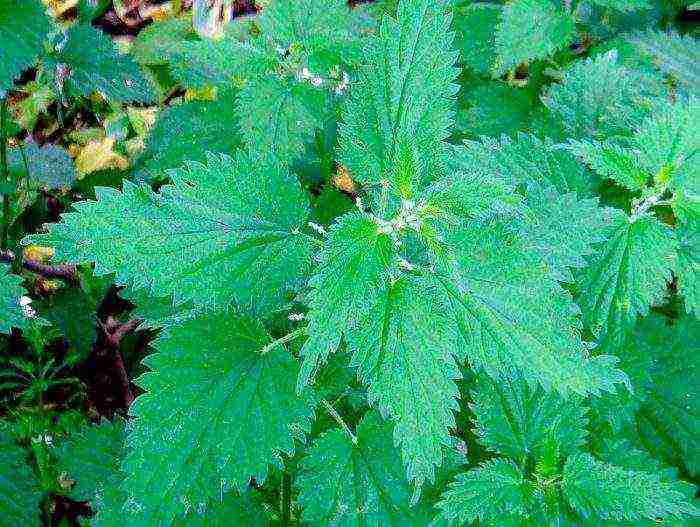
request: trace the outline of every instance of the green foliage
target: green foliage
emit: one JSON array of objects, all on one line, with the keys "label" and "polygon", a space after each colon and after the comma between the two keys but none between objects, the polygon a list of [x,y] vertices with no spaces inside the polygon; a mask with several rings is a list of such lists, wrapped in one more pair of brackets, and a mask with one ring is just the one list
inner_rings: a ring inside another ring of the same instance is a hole
[{"label": "green foliage", "polygon": [[412,490],[405,480],[404,471],[392,443],[391,427],[372,411],[364,417],[357,426],[356,436],[349,437],[347,432],[336,428],[325,433],[316,440],[301,463],[298,483],[300,491],[299,501],[303,509],[303,519],[310,525],[352,526],[365,524],[393,526],[406,525],[421,525],[416,520],[419,512],[409,506]]},{"label": "green foliage", "polygon": [[336,0],[265,0],[241,17],[244,2],[149,3],[105,2],[57,13],[65,5],[50,1],[54,24],[39,3],[5,0],[0,7],[0,92],[4,109],[0,137],[0,178],[6,180],[0,213],[0,342],[0,414],[0,525],[93,525],[99,527],[347,526],[486,527],[691,527],[700,513],[693,502],[700,469],[698,457],[698,284],[700,208],[696,35],[679,22],[687,15],[676,1],[384,0],[369,4]]},{"label": "green foliage", "polygon": [[14,173],[16,181],[26,176],[31,185],[48,189],[70,188],[77,177],[73,161],[65,150],[55,145],[47,144],[41,147],[31,140],[23,145],[22,149],[18,148],[11,149],[8,153],[8,162],[10,171]]},{"label": "green foliage", "polygon": [[53,27],[40,0],[4,0],[0,8],[0,97],[4,97],[7,90],[11,88],[14,80],[25,70],[33,65],[36,58],[42,53],[44,41]]},{"label": "green foliage", "polygon": [[626,132],[629,128],[641,122],[650,110],[654,98],[662,95],[664,91],[662,80],[646,73],[619,65],[617,51],[613,50],[597,57],[576,62],[562,72],[562,82],[549,88],[543,97],[543,102],[552,113],[563,122],[566,130],[572,137],[604,138]]},{"label": "green foliage", "polygon": [[340,131],[340,158],[361,184],[370,186],[378,191],[380,187],[389,187],[392,194],[401,198],[411,199],[431,180],[444,173],[447,155],[445,142],[453,115],[453,98],[458,88],[454,83],[458,71],[452,66],[458,56],[451,48],[453,33],[444,31],[451,21],[445,1],[429,2],[422,0],[416,2],[399,2],[396,18],[384,17],[377,35],[372,38],[366,50],[365,61],[359,72],[359,77],[347,105]]},{"label": "green foliage", "polygon": [[0,306],[0,332],[9,333],[13,327],[21,329],[28,324],[28,320],[26,307],[22,306],[21,299],[26,293],[22,286],[22,279],[16,275],[10,274],[7,266],[0,265]]},{"label": "green foliage", "polygon": [[111,100],[122,101],[149,102],[152,98],[150,86],[134,60],[130,57],[119,54],[108,37],[88,24],[78,24],[70,27],[51,62],[59,69],[62,64],[69,72],[64,76],[59,75],[59,81],[69,95],[86,96],[95,91],[100,92]]},{"label": "green foliage", "polygon": [[627,39],[639,50],[643,56],[651,58],[655,66],[667,75],[678,88],[690,95],[700,96],[699,88],[700,82],[700,47],[697,40],[688,35],[680,35],[675,32],[665,32],[649,30],[642,32],[636,32]]},{"label": "green foliage", "polygon": [[[125,182],[123,192],[108,188],[98,189],[98,201],[78,204],[76,212],[66,214],[62,223],[54,225],[49,234],[35,237],[36,242],[54,246],[61,257],[73,261],[96,261],[96,275],[115,274],[118,283],[147,289],[157,297],[173,293],[175,305],[187,300],[220,307],[233,306],[255,312],[280,306],[284,301],[284,294],[296,285],[308,265],[310,241],[299,232],[308,213],[308,206],[297,185],[283,169],[255,155],[238,152],[235,157],[209,155],[207,164],[191,163],[170,174],[173,184],[163,187],[159,193]],[[264,284],[257,280],[262,271],[268,276]],[[160,267],[153,268],[153,258],[159,258]]]},{"label": "green foliage", "polygon": [[620,215],[614,232],[597,257],[586,270],[582,282],[579,302],[582,310],[585,324],[600,338],[605,338],[610,345],[617,346],[622,342],[638,317],[648,314],[650,307],[662,302],[665,292],[665,282],[670,280],[676,246],[671,230],[651,215],[646,214],[638,218],[630,218]]},{"label": "green foliage", "polygon": [[522,471],[513,462],[498,459],[487,462],[475,469],[459,475],[455,482],[451,483],[438,507],[441,511],[441,518],[453,525],[458,525],[475,521],[488,521],[498,518],[505,518],[525,513],[528,500],[528,494],[532,492],[524,478]]},{"label": "green foliage", "polygon": [[568,45],[574,36],[575,24],[573,18],[563,10],[561,4],[550,0],[515,0],[505,5],[495,35],[496,58],[493,70],[495,75],[499,76],[526,61],[545,58]]},{"label": "green foliage", "polygon": [[670,464],[679,466],[694,477],[700,474],[700,458],[696,446],[700,422],[698,398],[700,393],[699,378],[697,374],[700,330],[700,324],[697,319],[686,316],[671,324],[658,315],[652,315],[638,325],[628,353],[650,358],[653,362],[649,372],[651,381],[646,384],[638,420],[640,437],[644,445],[659,458]]},{"label": "green foliage", "polygon": [[219,95],[215,101],[192,101],[169,107],[161,112],[147,138],[145,148],[136,162],[135,171],[137,180],[153,182],[164,181],[167,177],[167,170],[178,168],[187,161],[206,162],[206,152],[232,154],[241,144],[241,138],[236,123],[236,116],[233,96],[227,92]]},{"label": "green foliage", "polygon": [[105,420],[97,425],[83,430],[81,434],[77,434],[64,442],[58,447],[57,460],[57,468],[73,483],[69,494],[71,498],[80,501],[91,501],[99,511],[105,500],[105,493],[120,483],[122,476],[120,469],[120,463],[124,453],[125,429],[126,424],[123,419],[117,418],[113,424]]},{"label": "green foliage", "polygon": [[15,527],[19,525],[32,527],[41,525],[39,515],[38,505],[43,497],[36,476],[26,462],[27,453],[24,449],[16,445],[11,435],[4,430],[0,430],[0,490],[0,527]]},{"label": "green foliage", "polygon": [[270,341],[259,323],[225,313],[219,313],[195,318],[170,331],[169,336],[156,344],[157,353],[145,360],[151,371],[138,379],[138,384],[145,392],[130,410],[135,419],[128,434],[129,452],[123,466],[127,476],[121,486],[128,495],[126,516],[136,514],[133,525],[153,525],[171,522],[174,518],[183,516],[190,504],[211,501],[229,488],[244,489],[251,477],[261,483],[266,479],[269,464],[279,465],[280,453],[293,454],[294,439],[308,429],[312,411],[313,396],[308,390],[295,397],[295,383],[298,367],[283,347],[264,349]]},{"label": "green foliage", "polygon": [[563,469],[562,478],[562,491],[571,507],[585,517],[594,515],[603,519],[626,520],[636,520],[644,518],[671,517],[681,518],[689,514],[697,514],[696,509],[688,504],[681,484],[665,482],[658,475],[641,472],[630,471],[598,461],[588,454],[579,454],[568,459]]}]

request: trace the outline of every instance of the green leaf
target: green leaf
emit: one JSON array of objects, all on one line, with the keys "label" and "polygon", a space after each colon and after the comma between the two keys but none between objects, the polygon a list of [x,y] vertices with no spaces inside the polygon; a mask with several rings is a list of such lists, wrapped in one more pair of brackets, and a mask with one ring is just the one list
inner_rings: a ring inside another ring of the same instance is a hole
[{"label": "green leaf", "polygon": [[462,4],[455,7],[455,15],[453,23],[455,32],[455,47],[459,50],[461,63],[482,75],[486,76],[490,74],[492,66],[496,57],[494,36],[501,12],[501,6],[480,2]]},{"label": "green leaf", "polygon": [[436,507],[440,510],[439,517],[450,525],[461,526],[479,520],[479,522],[500,519],[510,515],[526,516],[533,491],[521,470],[512,461],[495,459],[483,463],[479,467],[458,475],[456,480],[450,484]]},{"label": "green leaf", "polygon": [[68,30],[65,43],[53,59],[56,64],[65,64],[68,69],[68,75],[64,80],[67,91],[73,95],[87,96],[94,91],[102,92],[109,100],[125,102],[151,102],[153,98],[150,85],[138,66],[130,56],[120,55],[109,37],[88,24],[76,24]]},{"label": "green leaf", "polygon": [[335,52],[341,49],[353,45],[353,21],[348,4],[343,0],[274,0],[262,13],[259,20],[260,28],[263,34],[272,37],[284,49],[300,47],[305,55],[316,56]]},{"label": "green leaf", "polygon": [[323,526],[344,527],[367,525],[396,526],[425,525],[416,521],[416,510],[409,508],[412,490],[406,481],[403,467],[392,443],[391,425],[383,420],[373,411],[364,416],[357,427],[355,443],[340,429],[330,430],[318,438],[308,450],[301,462],[297,484],[299,488],[299,503],[303,510],[302,517],[304,524]]},{"label": "green leaf", "polygon": [[300,154],[306,145],[314,136],[314,132],[322,127],[324,110],[328,104],[326,92],[313,86],[295,83],[269,76],[249,80],[239,95],[236,105],[244,140],[250,149],[264,152],[271,151],[282,161],[289,161]]},{"label": "green leaf", "polygon": [[686,484],[662,481],[659,475],[645,472],[628,470],[598,461],[588,454],[582,453],[569,458],[564,467],[562,477],[562,494],[571,507],[585,517],[594,515],[606,519],[626,520],[651,519],[669,517],[681,518],[700,515],[700,511],[688,503],[682,487]]},{"label": "green leaf", "polygon": [[671,78],[676,86],[690,95],[700,96],[700,42],[691,35],[680,35],[675,32],[665,32],[649,29],[649,30],[636,32],[628,37],[628,41],[635,45],[641,53],[651,58],[656,66]]},{"label": "green leaf", "polygon": [[654,362],[649,372],[650,382],[644,387],[642,407],[637,416],[639,436],[650,452],[667,463],[681,467],[694,478],[700,474],[700,453],[697,447],[697,439],[700,435],[700,379],[698,375],[700,350],[700,322],[695,318],[684,316],[672,323],[657,315],[653,315],[640,322],[635,330],[635,338],[631,340],[630,347],[635,353],[648,357]]},{"label": "green leaf", "polygon": [[18,276],[11,274],[7,266],[0,264],[0,333],[9,333],[13,327],[20,329],[24,328],[30,321],[20,303],[20,298],[27,294],[22,285],[22,279]]},{"label": "green leaf", "polygon": [[648,0],[590,0],[595,4],[601,7],[614,9],[618,11],[625,12],[649,9],[651,7]]},{"label": "green leaf", "polygon": [[458,107],[455,123],[456,130],[465,137],[475,139],[484,136],[515,135],[518,131],[526,129],[531,119],[534,101],[526,90],[508,84],[499,80],[480,80],[463,84],[458,97]]},{"label": "green leaf", "polygon": [[104,504],[105,489],[118,485],[121,481],[123,476],[120,470],[120,464],[125,453],[125,421],[118,416],[113,423],[103,419],[99,425],[87,427],[62,442],[56,450],[57,463],[56,467],[59,472],[65,472],[67,477],[74,482],[69,494],[71,498],[77,501],[91,501],[94,508],[98,510],[102,508]]},{"label": "green leaf", "polygon": [[159,114],[154,126],[146,140],[146,145],[135,166],[137,181],[158,182],[167,179],[167,170],[179,168],[187,161],[206,162],[206,152],[220,153],[232,156],[242,142],[238,128],[234,97],[228,93],[223,93],[214,101],[193,101],[166,108]]},{"label": "green leaf", "polygon": [[16,445],[12,437],[4,431],[0,431],[0,493],[0,527],[37,527],[41,525],[39,505],[43,497],[38,479],[27,463],[27,454],[24,449]]},{"label": "green leaf", "polygon": [[453,66],[458,54],[450,49],[454,35],[446,30],[450,25],[451,16],[446,12],[450,4],[444,0],[400,1],[396,19],[385,16],[377,35],[372,38],[365,52],[365,62],[354,85],[339,132],[340,160],[348,168],[359,183],[375,186],[389,186],[396,196],[410,198],[430,181],[443,173],[446,167],[447,147],[444,141],[449,135],[453,114],[453,99],[458,87],[454,83],[458,71]]},{"label": "green leaf", "polygon": [[673,210],[676,217],[676,236],[678,240],[678,265],[676,270],[678,277],[680,293],[684,296],[686,311],[700,318],[700,195],[685,195],[679,192],[673,203]]},{"label": "green leaf", "polygon": [[538,460],[544,455],[549,445],[549,441],[554,440],[561,454],[566,455],[575,451],[585,443],[587,434],[586,427],[587,421],[582,400],[577,398],[564,400],[554,392],[546,392],[539,387],[531,387],[521,379],[515,378],[499,384],[481,374],[476,380],[471,408],[475,415],[476,427],[475,431],[480,442],[489,449],[524,464],[527,459]]},{"label": "green leaf", "polygon": [[[73,161],[66,150],[53,144],[47,144],[41,147],[36,142],[29,140],[24,145],[24,158],[20,148],[13,148],[8,151],[8,164],[11,171],[18,175],[17,179],[27,177],[30,183],[50,189],[70,189],[77,176]],[[23,164],[26,157],[27,165]]]},{"label": "green leaf", "polygon": [[122,467],[127,476],[121,488],[130,495],[121,511],[126,519],[131,514],[143,514],[143,525],[169,524],[174,518],[184,516],[188,504],[212,501],[228,488],[245,489],[252,477],[259,483],[265,482],[270,464],[281,466],[280,453],[293,454],[295,438],[303,439],[303,432],[308,430],[313,412],[312,394],[306,390],[298,397],[294,390],[299,365],[282,346],[260,353],[270,340],[259,323],[226,312],[201,316],[171,329],[168,335],[155,343],[157,351],[143,362],[152,370],[138,379],[137,383],[144,391],[130,409],[134,417],[127,440],[130,451]]},{"label": "green leaf", "polygon": [[700,191],[700,133],[700,100],[694,98],[688,101],[679,101],[673,104],[666,104],[644,121],[634,136],[633,141],[638,153],[638,159],[640,168],[655,177],[655,182],[659,184],[668,184],[672,188],[682,188],[687,184],[690,190]]},{"label": "green leaf", "polygon": [[454,313],[463,341],[461,346],[475,370],[482,369],[496,379],[511,377],[519,371],[528,382],[536,382],[565,394],[572,393],[583,394],[614,390],[614,383],[625,381],[625,375],[615,368],[616,358],[605,355],[590,358],[585,345],[580,340],[576,306],[552,277],[541,256],[527,245],[527,239],[520,234],[519,221],[504,221],[496,219],[473,223],[464,228],[454,230],[447,244],[454,248],[457,267],[449,276],[438,276],[450,299],[450,311]]},{"label": "green leaf", "polygon": [[309,265],[310,241],[299,232],[308,216],[308,201],[295,180],[283,169],[255,155],[238,152],[235,157],[208,155],[207,164],[191,163],[171,174],[173,184],[162,187],[159,193],[125,182],[123,191],[98,187],[98,201],[74,203],[76,212],[65,214],[61,223],[51,225],[49,234],[32,236],[24,241],[55,247],[58,258],[75,262],[96,261],[95,273],[99,276],[115,273],[118,284],[148,289],[153,296],[173,295],[175,305],[190,299],[200,305],[229,306],[260,313],[280,306],[285,300],[284,295],[299,283]]},{"label": "green leaf", "polygon": [[43,45],[53,27],[43,5],[38,0],[3,0],[0,10],[0,98],[4,98],[6,91],[11,88],[15,79],[26,69],[33,65],[37,57],[43,53]]},{"label": "green leaf", "polygon": [[511,184],[527,186],[532,183],[537,183],[546,187],[553,186],[561,193],[575,192],[586,197],[593,194],[591,176],[568,151],[561,148],[550,140],[542,140],[530,134],[519,134],[513,139],[504,137],[499,140],[484,138],[480,142],[466,141],[463,148],[455,148],[452,163],[456,168],[476,170],[481,170],[495,174]]},{"label": "green leaf", "polygon": [[674,266],[676,244],[672,230],[649,214],[633,219],[624,215],[619,215],[614,232],[584,273],[578,298],[578,302],[582,310],[584,323],[604,344],[603,348],[611,344],[614,349],[620,346],[638,317],[646,315],[650,307],[661,302],[666,291],[666,282],[671,280],[671,271]]},{"label": "green leaf", "polygon": [[449,311],[441,291],[427,280],[402,277],[380,288],[379,293],[372,304],[358,314],[357,321],[347,332],[348,348],[352,353],[350,364],[358,369],[358,377],[368,388],[368,401],[395,422],[394,440],[401,450],[408,477],[419,488],[427,481],[434,482],[435,466],[441,465],[443,457],[442,449],[450,444],[449,429],[455,427],[453,412],[458,409],[457,399],[459,394],[454,380],[461,378],[454,356],[458,351],[458,332],[445,314]]},{"label": "green leaf", "polygon": [[650,179],[650,175],[641,169],[635,152],[625,148],[619,144],[610,141],[606,142],[587,141],[571,141],[568,148],[585,163],[598,173],[601,177],[611,179],[624,187],[633,191],[639,191],[645,189]]},{"label": "green leaf", "polygon": [[576,138],[590,137],[599,140],[618,134],[627,134],[647,116],[651,110],[655,99],[664,95],[666,90],[661,79],[643,72],[630,69],[619,64],[616,49],[609,52],[589,59],[574,62],[562,72],[562,82],[549,87],[542,98],[545,105],[563,124],[570,136]]},{"label": "green leaf", "polygon": [[266,510],[265,506],[255,499],[254,494],[250,491],[240,494],[229,492],[223,495],[223,499],[217,500],[204,510],[198,509],[193,510],[182,520],[177,520],[173,523],[173,527],[221,527],[234,526],[257,527],[268,527],[270,523],[269,515]]},{"label": "green leaf", "polygon": [[553,188],[530,183],[525,190],[525,205],[530,209],[523,227],[525,236],[532,249],[538,251],[549,266],[552,276],[559,281],[573,283],[574,279],[570,269],[580,269],[586,267],[588,257],[596,252],[594,247],[607,240],[611,230],[615,226],[618,215],[618,210],[599,207],[597,198],[579,200],[575,193],[560,194]]},{"label": "green leaf", "polygon": [[320,265],[310,282],[308,339],[301,350],[302,364],[298,385],[300,389],[312,379],[331,353],[337,349],[342,336],[348,328],[355,325],[359,316],[377,302],[382,285],[387,283],[393,254],[391,238],[380,232],[379,226],[371,217],[358,213],[348,213],[340,218],[329,230],[327,241],[322,253]]},{"label": "green leaf", "polygon": [[513,0],[504,6],[499,24],[496,28],[495,38],[496,58],[493,70],[494,76],[498,77],[524,62],[536,59],[542,59],[567,46],[574,39],[575,29],[574,19],[562,9],[562,5],[551,0]]}]

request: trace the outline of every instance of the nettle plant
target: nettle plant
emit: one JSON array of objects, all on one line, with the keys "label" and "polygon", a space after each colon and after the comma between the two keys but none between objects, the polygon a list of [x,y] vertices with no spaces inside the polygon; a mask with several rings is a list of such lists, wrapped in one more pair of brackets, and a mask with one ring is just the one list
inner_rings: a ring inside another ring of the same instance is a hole
[{"label": "nettle plant", "polygon": [[[538,123],[545,132],[451,144],[460,71],[452,26],[452,4],[445,0],[403,0],[386,14],[374,34],[340,1],[274,2],[262,11],[258,30],[244,39],[235,27],[219,41],[188,41],[168,52],[171,71],[193,90],[216,86],[220,108],[235,107],[240,136],[231,131],[230,151],[216,152],[192,138],[201,152],[174,151],[160,158],[153,138],[140,180],[167,182],[158,189],[124,180],[122,189],[96,188],[97,200],[79,202],[45,233],[28,236],[24,242],[54,247],[57,260],[93,264],[96,276],[113,276],[148,327],[163,328],[144,364],[150,370],[135,381],[142,391],[129,410],[130,418],[87,428],[56,456],[75,482],[73,497],[92,501],[95,525],[266,525],[271,515],[258,494],[270,485],[279,489],[279,524],[324,525],[641,526],[686,524],[699,514],[691,499],[697,474],[697,420],[693,419],[698,335],[699,104],[681,81],[671,88],[658,71],[636,72],[612,50],[571,63],[545,91]],[[483,70],[499,77],[525,61],[548,57],[572,38],[576,23],[570,10],[542,1],[513,1],[502,10],[492,56]],[[293,169],[307,142],[323,143],[320,130],[339,113],[336,159],[351,184],[355,204],[321,225],[317,203]],[[513,20],[527,15],[530,4],[549,25],[535,24],[547,36],[531,54],[515,53]],[[0,297],[10,316],[4,331],[23,322],[14,298],[22,294],[19,278],[6,275]],[[672,324],[649,310],[671,296],[684,302]],[[598,200],[612,180],[621,187],[612,209]],[[21,453],[2,449],[19,474]],[[197,127],[197,103],[187,103],[186,116]],[[75,461],[97,454],[98,463],[86,467]]]}]

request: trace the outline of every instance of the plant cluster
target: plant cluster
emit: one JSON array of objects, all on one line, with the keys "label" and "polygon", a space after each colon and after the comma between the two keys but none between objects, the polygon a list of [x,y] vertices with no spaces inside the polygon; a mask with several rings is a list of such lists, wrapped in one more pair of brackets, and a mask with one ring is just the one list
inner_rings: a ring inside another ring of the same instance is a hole
[{"label": "plant cluster", "polygon": [[[0,257],[0,526],[266,526],[691,527],[700,515],[695,495],[700,475],[698,372],[700,333],[700,48],[692,25],[697,7],[675,0],[384,0],[350,5],[343,0],[266,0],[244,15],[232,17],[232,2],[171,2],[147,9],[146,2],[0,0],[0,193],[3,199]],[[112,39],[103,29],[106,15],[123,19],[129,37]]]}]

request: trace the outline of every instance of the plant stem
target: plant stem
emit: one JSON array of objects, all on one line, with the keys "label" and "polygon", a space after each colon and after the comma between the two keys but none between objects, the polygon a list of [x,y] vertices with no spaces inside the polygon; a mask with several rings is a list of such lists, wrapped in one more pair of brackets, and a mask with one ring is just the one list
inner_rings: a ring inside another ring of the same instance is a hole
[{"label": "plant stem", "polygon": [[17,265],[19,269],[21,259],[21,267],[27,270],[46,278],[52,279],[56,278],[72,282],[77,282],[76,266],[69,264],[49,265],[38,261],[18,258],[12,251],[6,250],[0,250],[0,261]]},{"label": "plant stem", "polygon": [[282,475],[281,490],[280,488],[281,510],[281,527],[287,527],[291,526],[291,477],[288,471],[286,469]]},{"label": "plant stem", "polygon": [[358,445],[358,440],[342,417],[337,411],[326,399],[322,398],[321,402],[324,406],[328,412],[341,427],[348,436],[353,444],[354,445]]},{"label": "plant stem", "polygon": [[294,340],[299,337],[306,333],[306,327],[301,327],[286,335],[275,340],[269,343],[259,350],[259,352],[262,356],[278,346],[283,345],[288,342]]},{"label": "plant stem", "polygon": [[[6,122],[7,102],[3,97],[0,107],[0,165],[2,180],[6,185],[9,185],[9,172],[7,158],[7,139],[6,134],[7,126]],[[3,192],[2,215],[2,231],[0,234],[0,249],[7,249],[8,245],[10,207],[9,196],[7,190]]]}]

